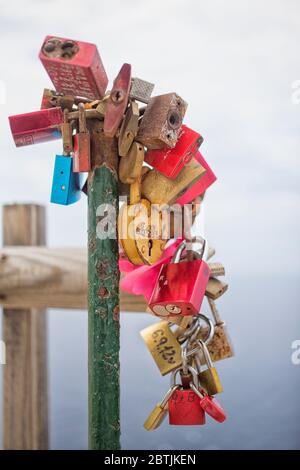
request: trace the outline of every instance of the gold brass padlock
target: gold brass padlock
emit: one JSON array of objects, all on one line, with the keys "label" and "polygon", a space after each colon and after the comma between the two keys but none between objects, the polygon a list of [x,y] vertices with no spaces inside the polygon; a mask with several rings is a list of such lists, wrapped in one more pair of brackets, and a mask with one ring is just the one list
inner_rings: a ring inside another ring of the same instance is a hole
[{"label": "gold brass padlock", "polygon": [[190,162],[186,164],[179,174],[176,179],[170,179],[158,171],[153,169],[146,174],[142,181],[142,195],[153,204],[173,204],[183,192],[184,192],[204,175],[206,171],[193,157]]},{"label": "gold brass padlock", "polygon": [[[177,335],[175,336],[178,336],[183,333],[182,332],[188,328],[193,319],[193,317],[189,316],[177,316],[179,315],[172,317],[173,316],[168,317],[168,321],[173,324],[175,324],[179,326],[179,330]],[[176,332],[178,330],[177,328]]]},{"label": "gold brass padlock", "polygon": [[[232,357],[234,356],[234,352],[233,348],[225,323],[214,326],[214,335],[211,341],[207,346],[209,352],[212,360],[214,362],[228,358]],[[199,340],[207,336],[207,328],[203,328],[199,334]],[[202,358],[200,362],[204,364],[204,358]]]},{"label": "gold brass padlock", "polygon": [[211,277],[220,276],[224,276],[225,274],[225,270],[224,266],[220,263],[216,262],[212,263],[210,263],[208,264],[210,269],[210,275]]},{"label": "gold brass padlock", "polygon": [[126,157],[121,157],[119,164],[119,178],[122,183],[127,184],[132,184],[140,177],[143,164],[144,160],[144,146],[137,142],[133,142],[128,154]]},{"label": "gold brass padlock", "polygon": [[104,118],[108,101],[110,97],[110,92],[107,92],[104,97],[100,100],[96,108],[96,111]]},{"label": "gold brass padlock", "polygon": [[181,347],[169,326],[168,321],[160,321],[142,330],[140,333],[143,339],[162,375],[165,375],[169,373],[180,366],[182,362]]},{"label": "gold brass padlock", "polygon": [[217,371],[212,362],[208,349],[206,345],[202,340],[198,340],[197,343],[200,347],[204,357],[207,368],[203,370],[200,366],[199,375],[199,380],[202,387],[206,390],[209,395],[214,395],[222,392],[223,388],[218,375]]},{"label": "gold brass padlock", "polygon": [[121,246],[129,260],[136,265],[146,264],[150,265],[154,263],[161,257],[167,240],[163,240],[158,237],[152,238],[154,230],[158,232],[160,227],[151,227],[151,204],[145,199],[141,199],[140,188],[140,181],[138,178],[130,187],[130,205],[124,204],[121,208],[119,214],[119,239]]},{"label": "gold brass padlock", "polygon": [[[214,321],[214,335],[212,339],[207,346],[213,362],[214,362],[235,356],[233,346],[226,327],[225,322],[221,318],[215,303],[212,299],[208,298],[208,301]],[[198,338],[203,340],[207,336],[208,328],[201,328],[199,333]]]},{"label": "gold brass padlock", "polygon": [[215,300],[221,296],[226,292],[228,288],[228,284],[224,283],[217,279],[212,277],[213,278],[210,278],[206,287],[205,295],[213,300]]},{"label": "gold brass padlock", "polygon": [[161,402],[157,404],[151,412],[146,420],[143,425],[146,430],[149,431],[157,429],[161,424],[166,416],[168,412],[168,403],[173,394],[179,387],[179,385],[173,385],[168,391]]},{"label": "gold brass padlock", "polygon": [[[137,250],[142,259],[144,264],[151,265],[155,263],[162,256],[167,240],[163,239],[162,224],[162,214],[153,207],[150,202],[143,198],[143,216],[141,222],[137,223],[140,214],[137,214],[136,222],[137,224],[137,236],[135,241]],[[145,220],[145,215],[147,212],[147,220]],[[156,211],[156,216],[152,217]]]},{"label": "gold brass padlock", "polygon": [[121,126],[119,135],[118,140],[118,145],[119,155],[122,157],[126,157],[135,138],[137,134],[138,129],[139,113],[139,109],[137,103],[133,101],[131,101],[127,110]]},{"label": "gold brass padlock", "polygon": [[135,217],[135,213],[134,208],[137,204],[142,203],[140,191],[140,181],[136,180],[130,187],[130,205],[125,204],[120,208],[119,215],[118,231],[119,235],[119,240],[120,244],[124,251],[129,261],[135,265],[143,265],[143,260],[137,250],[134,236],[135,234],[129,233],[129,229],[134,221]]}]

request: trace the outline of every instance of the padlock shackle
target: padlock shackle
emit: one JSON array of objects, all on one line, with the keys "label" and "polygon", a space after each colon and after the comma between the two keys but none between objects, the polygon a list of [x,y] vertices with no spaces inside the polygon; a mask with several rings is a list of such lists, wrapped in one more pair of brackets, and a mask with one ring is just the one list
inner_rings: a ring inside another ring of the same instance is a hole
[{"label": "padlock shackle", "polygon": [[[212,368],[214,367],[210,354],[206,345],[202,340],[198,340],[197,343],[200,347],[204,357],[205,361],[206,364],[208,368]],[[199,354],[198,352],[198,356],[199,358]],[[200,369],[199,373],[201,371]]]},{"label": "padlock shackle", "polygon": [[201,329],[199,322],[201,319],[205,321],[208,327],[208,333],[207,337],[204,341],[206,345],[210,343],[214,335],[214,331],[215,331],[214,325],[211,319],[205,315],[201,313],[198,314],[198,315],[194,317],[194,320],[189,328],[177,339],[180,344],[184,344],[186,340],[187,342],[188,340],[188,344],[192,345],[196,340]]},{"label": "padlock shackle", "polygon": [[206,260],[208,252],[208,244],[206,239],[200,236],[195,236],[188,240],[184,239],[179,245],[176,250],[172,258],[171,263],[179,263],[183,251],[187,248],[189,244],[200,243],[201,243],[202,247],[201,252],[199,256],[199,260],[200,259]]},{"label": "padlock shackle", "polygon": [[171,260],[171,263],[174,264],[179,263],[182,253],[186,247],[187,243],[186,240],[183,240],[178,246]]},{"label": "padlock shackle", "polygon": [[[184,371],[184,368],[181,366],[173,371],[170,379],[171,387],[177,386],[178,388],[182,386],[180,384],[176,384],[176,378],[177,374],[181,371]],[[199,388],[199,383],[198,374],[195,368],[191,366],[187,366],[188,372],[191,372],[193,379],[193,381],[196,387]]]},{"label": "padlock shackle", "polygon": [[174,393],[179,387],[180,386],[176,384],[172,386],[171,386],[159,404],[159,406],[164,409],[167,403],[170,399]]},{"label": "padlock shackle", "polygon": [[68,119],[69,111],[66,107],[63,112],[63,115],[64,123],[68,123]]},{"label": "padlock shackle", "polygon": [[204,397],[205,399],[205,395],[201,392],[200,391],[193,383],[190,383],[190,387],[192,391],[193,390],[196,395],[202,400]]},{"label": "padlock shackle", "polygon": [[83,133],[87,132],[86,119],[85,108],[83,103],[79,103],[78,106],[79,127],[79,133]]},{"label": "padlock shackle", "polygon": [[[201,247],[202,247],[201,251],[199,255],[199,259],[207,260],[208,249],[208,245],[207,241],[204,237],[198,236],[193,236],[189,241],[189,243],[201,243]],[[197,252],[198,251],[194,252],[197,253]]]}]

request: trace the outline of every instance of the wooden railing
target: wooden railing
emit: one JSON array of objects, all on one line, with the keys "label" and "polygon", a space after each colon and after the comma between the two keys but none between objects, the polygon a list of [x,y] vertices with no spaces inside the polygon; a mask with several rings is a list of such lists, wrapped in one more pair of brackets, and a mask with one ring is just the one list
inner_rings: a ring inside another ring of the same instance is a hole
[{"label": "wooden railing", "polygon": [[[12,204],[3,207],[3,246],[0,256],[0,303],[3,307],[3,337],[6,347],[6,364],[3,368],[3,402],[4,406],[3,421],[4,449],[48,449],[47,351],[46,308],[58,308],[85,309],[87,304],[87,254],[85,249],[77,248],[46,248],[45,243],[46,225],[44,207],[32,204]],[[134,296],[121,292],[121,311],[143,312],[146,307],[143,297]]]}]

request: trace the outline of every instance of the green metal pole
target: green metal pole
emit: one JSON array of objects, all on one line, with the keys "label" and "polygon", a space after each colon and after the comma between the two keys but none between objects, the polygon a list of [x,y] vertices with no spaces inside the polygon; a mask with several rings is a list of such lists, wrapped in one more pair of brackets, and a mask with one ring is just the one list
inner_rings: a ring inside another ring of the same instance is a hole
[{"label": "green metal pole", "polygon": [[116,223],[118,212],[118,153],[116,139],[107,138],[103,132],[103,126],[101,122],[96,120],[90,120],[89,125],[91,136],[91,152],[92,168],[88,180],[88,308],[89,352],[88,356],[89,384],[89,448],[95,450],[113,450],[120,449],[120,405],[119,372],[120,374],[119,353],[120,344],[119,337],[119,279],[118,256],[118,237],[101,239],[97,233],[97,228],[103,219],[99,214],[99,206],[105,204],[111,205],[108,210],[114,209]]}]

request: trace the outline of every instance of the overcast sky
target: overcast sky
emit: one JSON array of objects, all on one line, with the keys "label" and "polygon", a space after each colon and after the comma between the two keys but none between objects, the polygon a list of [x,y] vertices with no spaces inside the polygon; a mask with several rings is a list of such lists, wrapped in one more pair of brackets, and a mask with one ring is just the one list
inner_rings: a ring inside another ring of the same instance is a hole
[{"label": "overcast sky", "polygon": [[299,48],[300,38],[300,8],[298,0],[240,1],[220,1],[172,0],[82,1],[0,0],[1,69],[0,78],[7,88],[6,104],[0,105],[1,188],[0,203],[15,201],[34,201],[48,205],[49,243],[53,245],[81,245],[85,243],[86,205],[85,197],[79,204],[66,208],[49,204],[53,163],[55,154],[61,151],[60,141],[16,149],[11,138],[7,119],[7,115],[33,111],[39,108],[43,88],[52,85],[38,58],[38,51],[46,34],[53,34],[97,43],[111,82],[124,61],[132,63],[134,75],[155,82],[155,94],[176,91],[190,104],[184,121],[204,136],[202,151],[219,178],[208,194],[205,210],[206,232],[223,260],[233,270],[255,272],[260,260],[260,270],[271,273],[280,264],[282,270],[299,269],[294,261],[299,255],[299,139],[300,105],[291,104],[292,83],[300,77]]},{"label": "overcast sky", "polygon": [[[15,148],[8,125],[8,115],[39,110],[43,87],[51,87],[51,83],[37,55],[47,33],[97,43],[111,83],[124,62],[132,63],[133,75],[156,83],[154,94],[176,92],[189,103],[185,123],[203,135],[202,153],[219,178],[208,192],[205,205],[205,230],[210,243],[217,248],[217,259],[225,264],[230,289],[220,301],[222,314],[228,322],[237,353],[236,358],[221,364],[226,391],[221,400],[231,411],[231,419],[223,431],[205,430],[202,445],[218,445],[222,448],[273,447],[299,447],[295,430],[299,429],[299,368],[290,364],[290,345],[299,335],[299,256],[300,104],[292,103],[292,84],[300,78],[299,46],[300,42],[300,0],[107,0],[4,0],[0,0],[0,138],[1,166],[0,205],[9,202],[37,202],[48,206],[48,243],[53,246],[83,246],[86,242],[86,198],[69,207],[49,205],[54,156],[61,153],[61,141],[20,148]],[[86,418],[86,316],[68,311],[50,313],[50,352],[51,417],[58,447],[64,446],[66,437],[70,446],[84,446]],[[123,420],[125,445],[156,446],[169,439],[173,446],[190,439],[191,446],[199,445],[199,432],[162,428],[161,434],[145,434],[141,429],[142,418],[131,411],[141,401],[135,378],[144,375],[145,408],[157,398],[154,388],[162,386],[161,379],[151,367],[149,354],[138,340],[138,329],[154,320],[148,316],[125,315],[122,328],[123,400],[122,409],[127,418]],[[282,396],[287,396],[288,414],[282,406]],[[274,416],[279,416],[281,426],[274,429]],[[252,398],[253,388],[258,384],[256,399]],[[65,396],[73,400],[66,409]],[[278,383],[278,369],[285,378]],[[65,418],[71,431],[65,433]],[[63,423],[58,434],[58,421]],[[71,435],[78,432],[78,441]],[[261,390],[267,402],[261,400]],[[282,329],[283,316],[287,321]]]}]

